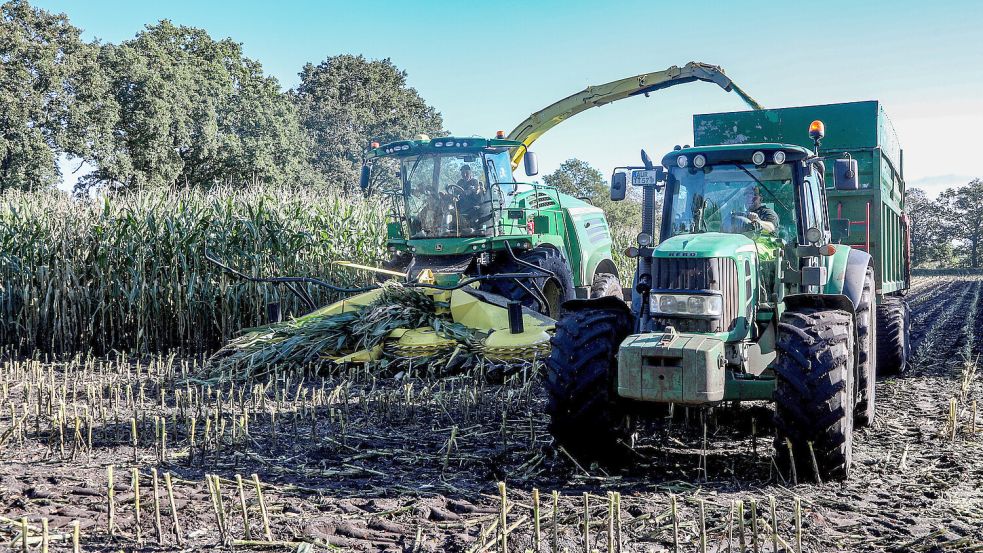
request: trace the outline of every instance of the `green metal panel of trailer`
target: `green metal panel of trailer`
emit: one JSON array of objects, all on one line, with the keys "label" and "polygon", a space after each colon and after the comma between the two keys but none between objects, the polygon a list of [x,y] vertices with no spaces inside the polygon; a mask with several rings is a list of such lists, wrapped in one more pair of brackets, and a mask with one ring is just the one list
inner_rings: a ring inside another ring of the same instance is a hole
[{"label": "green metal panel of trailer", "polygon": [[[826,133],[819,152],[826,160],[827,195],[831,219],[849,219],[850,234],[839,241],[869,252],[873,258],[878,294],[889,294],[908,288],[905,253],[907,238],[902,220],[905,186],[903,181],[902,154],[894,127],[878,101],[864,101],[847,103],[710,114],[694,115],[694,145],[761,143],[784,143],[814,148],[807,131],[811,122],[818,119],[824,122]],[[845,157],[849,153],[858,163],[858,179],[861,189],[854,191],[840,191],[833,188],[834,159]]]}]

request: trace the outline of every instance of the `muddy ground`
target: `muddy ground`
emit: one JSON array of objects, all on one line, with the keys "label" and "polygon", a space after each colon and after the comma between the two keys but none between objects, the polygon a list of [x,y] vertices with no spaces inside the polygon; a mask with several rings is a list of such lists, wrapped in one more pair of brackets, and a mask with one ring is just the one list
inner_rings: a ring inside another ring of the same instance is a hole
[{"label": "muddy ground", "polygon": [[[853,475],[847,483],[815,483],[810,475],[779,475],[772,461],[771,407],[747,403],[706,412],[680,410],[649,423],[637,444],[638,461],[628,470],[614,471],[576,464],[552,447],[537,379],[521,376],[499,387],[471,377],[440,380],[379,378],[357,371],[320,378],[289,376],[262,387],[225,387],[220,391],[176,382],[195,371],[195,361],[174,356],[144,362],[79,359],[63,363],[7,359],[0,372],[0,548],[20,549],[21,517],[28,519],[31,550],[40,550],[42,519],[48,519],[50,550],[71,550],[72,526],[77,520],[82,551],[272,550],[439,551],[500,551],[501,482],[505,482],[508,551],[536,550],[532,489],[539,489],[540,551],[673,551],[701,551],[761,550],[836,551],[983,551],[983,415],[974,415],[983,387],[975,371],[983,346],[983,278],[975,276],[917,278],[910,294],[914,319],[915,366],[908,374],[877,381],[877,422],[855,436]],[[140,474],[140,525],[136,523],[132,469]],[[221,505],[208,492],[205,475],[218,475]],[[252,478],[254,472],[262,484],[269,538]],[[152,468],[158,471],[160,530],[155,515]],[[235,475],[243,476],[248,538]],[[108,498],[108,466],[114,466],[114,498]],[[173,512],[163,479],[172,476]]]}]

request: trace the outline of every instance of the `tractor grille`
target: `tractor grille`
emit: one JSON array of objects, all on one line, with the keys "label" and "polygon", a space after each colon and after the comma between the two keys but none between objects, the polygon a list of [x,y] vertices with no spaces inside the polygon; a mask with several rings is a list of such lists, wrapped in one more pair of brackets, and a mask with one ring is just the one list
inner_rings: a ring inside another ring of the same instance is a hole
[{"label": "tractor grille", "polygon": [[677,317],[668,318],[656,317],[653,321],[656,327],[674,326],[677,330],[693,332],[715,332],[732,330],[735,326],[741,310],[740,301],[740,285],[735,260],[727,258],[653,258],[653,293],[663,290],[694,291],[706,290],[721,291],[723,298],[722,317],[718,320],[712,320]]}]

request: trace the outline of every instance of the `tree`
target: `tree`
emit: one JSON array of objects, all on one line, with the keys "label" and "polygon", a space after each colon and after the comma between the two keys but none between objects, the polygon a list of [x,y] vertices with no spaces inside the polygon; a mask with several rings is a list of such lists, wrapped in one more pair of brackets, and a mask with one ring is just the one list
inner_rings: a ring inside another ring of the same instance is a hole
[{"label": "tree", "polygon": [[905,208],[910,224],[912,255],[912,265],[916,267],[936,264],[951,265],[953,261],[953,251],[951,235],[944,220],[944,210],[940,203],[929,198],[923,190],[917,188],[913,188],[906,191]]},{"label": "tree", "polygon": [[574,158],[565,161],[552,173],[543,177],[545,183],[556,188],[563,193],[580,198],[586,198],[592,201],[596,201],[608,193],[608,185],[602,173],[584,161]]},{"label": "tree", "polygon": [[983,180],[976,178],[966,185],[956,188],[948,189],[940,195],[939,200],[942,212],[950,234],[959,241],[965,250],[968,266],[979,269],[983,264]]},{"label": "tree", "polygon": [[115,120],[116,108],[107,94],[107,83],[96,62],[98,45],[81,42],[79,29],[71,25],[64,14],[57,15],[32,7],[25,0],[14,0],[0,5],[0,136],[0,190],[10,188],[31,189],[49,186],[61,180],[56,161],[59,154],[86,159],[108,147],[110,129]]},{"label": "tree", "polygon": [[418,132],[436,136],[442,134],[442,118],[406,81],[407,74],[394,66],[390,60],[368,60],[362,56],[340,55],[328,58],[316,66],[308,64],[302,68],[300,85],[291,94],[312,144],[311,163],[327,182],[349,190],[357,183],[363,152],[371,141],[386,142],[414,137]]},{"label": "tree", "polygon": [[202,186],[296,179],[302,172],[306,156],[306,143],[295,109],[274,79],[264,76],[260,64],[243,56],[241,45],[229,39],[214,41],[204,30],[172,24],[166,20],[147,28],[131,40],[115,45],[104,45],[98,59],[110,81],[112,93],[120,108],[120,120],[114,131],[113,150],[92,160],[98,169],[80,182],[83,187],[102,185],[126,189],[160,185]]}]

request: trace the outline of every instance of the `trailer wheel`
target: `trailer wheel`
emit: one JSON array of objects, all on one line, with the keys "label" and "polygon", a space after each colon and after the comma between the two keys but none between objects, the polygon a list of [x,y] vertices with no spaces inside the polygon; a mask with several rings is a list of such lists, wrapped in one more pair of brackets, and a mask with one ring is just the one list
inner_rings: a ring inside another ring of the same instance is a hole
[{"label": "trailer wheel", "polygon": [[594,277],[590,293],[591,298],[609,297],[607,296],[623,298],[623,290],[619,279],[616,275],[609,273],[597,273]]},{"label": "trailer wheel", "polygon": [[870,426],[875,417],[876,379],[876,366],[877,362],[876,347],[876,311],[874,307],[874,282],[873,269],[868,267],[860,301],[855,314],[858,344],[857,401],[854,413],[855,419],[854,424],[858,427]]},{"label": "trailer wheel", "polygon": [[902,374],[908,369],[911,352],[910,335],[910,309],[905,299],[897,296],[886,296],[881,304],[877,305],[877,370],[879,375],[893,375]]},{"label": "trailer wheel", "polygon": [[796,312],[787,312],[781,317],[777,347],[775,413],[776,434],[775,439],[776,457],[780,468],[787,474],[793,468],[799,480],[816,473],[823,480],[846,479],[849,473],[852,461],[854,386],[854,337],[853,314],[839,310],[803,309]]},{"label": "trailer wheel", "polygon": [[551,340],[552,350],[545,363],[546,369],[545,387],[547,394],[546,412],[550,415],[549,429],[557,445],[561,446],[576,458],[586,461],[614,461],[628,452],[626,445],[630,432],[627,416],[617,400],[614,391],[617,352],[621,342],[631,331],[630,317],[624,312],[604,308],[568,312],[557,322],[555,334]]},{"label": "trailer wheel", "polygon": [[[482,283],[481,289],[516,301],[520,301],[523,305],[553,318],[559,317],[561,304],[574,297],[572,270],[563,254],[556,249],[545,247],[539,247],[516,255],[521,260],[556,274],[556,279],[546,277],[527,279],[521,282],[514,280],[490,280]],[[529,267],[509,259],[491,267],[489,273],[518,273],[529,274],[535,272]],[[533,281],[541,287],[547,303],[547,309],[543,309],[539,302],[527,291],[526,287],[532,288]]]}]

